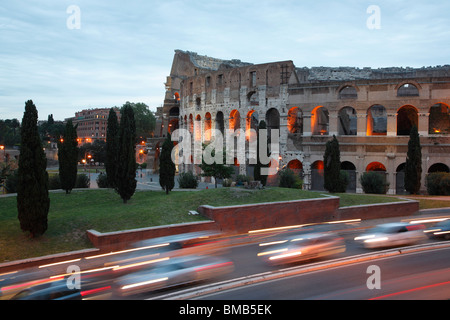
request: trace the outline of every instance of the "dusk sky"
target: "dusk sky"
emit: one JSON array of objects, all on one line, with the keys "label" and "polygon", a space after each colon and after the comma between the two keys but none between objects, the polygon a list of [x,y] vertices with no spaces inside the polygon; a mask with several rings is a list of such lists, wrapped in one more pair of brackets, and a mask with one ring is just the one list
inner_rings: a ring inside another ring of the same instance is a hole
[{"label": "dusk sky", "polygon": [[174,50],[179,49],[222,59],[237,59],[255,64],[286,60],[292,60],[297,67],[327,66],[332,67],[346,66],[359,67],[421,67],[450,64],[450,1],[377,1],[345,0],[341,1],[275,0],[216,0],[154,1],[150,0],[106,1],[85,0],[21,1],[3,1],[0,5],[0,119],[22,119],[26,100],[33,100],[38,110],[40,120],[46,120],[49,114],[53,114],[55,120],[63,120],[86,108],[122,106],[126,101],[146,103],[152,111],[163,104],[166,78],[170,72]]}]

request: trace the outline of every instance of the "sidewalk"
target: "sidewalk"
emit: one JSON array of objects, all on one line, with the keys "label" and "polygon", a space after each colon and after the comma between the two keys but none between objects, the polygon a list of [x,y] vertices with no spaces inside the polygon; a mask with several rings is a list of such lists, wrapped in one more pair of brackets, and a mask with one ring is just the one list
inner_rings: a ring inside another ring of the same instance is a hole
[{"label": "sidewalk", "polygon": [[[136,175],[137,183],[137,190],[156,190],[161,191],[162,189],[159,183],[159,174],[153,173],[151,169],[144,169],[142,170],[138,170]],[[183,190],[199,190],[215,188],[214,183],[199,181],[198,185],[196,189],[180,189],[178,181],[178,174],[175,177],[175,183],[174,190],[182,191]],[[222,187],[221,184],[218,184],[217,188]]]}]

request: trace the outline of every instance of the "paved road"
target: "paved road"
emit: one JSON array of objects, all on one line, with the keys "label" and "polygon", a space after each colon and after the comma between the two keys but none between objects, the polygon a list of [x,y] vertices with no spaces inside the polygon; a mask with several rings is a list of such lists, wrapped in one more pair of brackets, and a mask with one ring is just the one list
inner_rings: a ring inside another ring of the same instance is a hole
[{"label": "paved road", "polygon": [[[306,273],[270,281],[262,282],[208,295],[199,299],[230,300],[324,300],[333,300],[400,299],[450,299],[450,247],[439,249],[398,255],[368,262],[358,263]],[[369,266],[376,266],[379,271],[379,288],[375,287],[376,280],[372,277],[376,272]]]}]

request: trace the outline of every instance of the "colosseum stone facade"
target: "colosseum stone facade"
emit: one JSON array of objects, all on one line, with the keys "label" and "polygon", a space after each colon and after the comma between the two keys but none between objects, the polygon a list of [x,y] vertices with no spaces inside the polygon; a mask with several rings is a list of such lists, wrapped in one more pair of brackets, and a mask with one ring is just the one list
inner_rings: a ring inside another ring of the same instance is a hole
[{"label": "colosseum stone facade", "polygon": [[[269,130],[279,129],[279,148],[280,152],[278,168],[289,167],[302,176],[305,189],[323,190],[323,158],[326,142],[335,135],[339,141],[341,154],[341,168],[350,172],[349,192],[363,192],[358,178],[363,172],[375,170],[384,172],[389,183],[389,194],[404,194],[403,179],[409,133],[414,124],[418,129],[422,147],[422,190],[425,190],[426,174],[435,171],[450,171],[450,66],[415,68],[382,68],[378,69],[345,67],[325,67],[297,68],[291,60],[258,64],[245,63],[238,60],[223,60],[200,55],[196,53],[176,50],[170,74],[167,78],[164,105],[158,109],[158,127],[154,138],[150,142],[153,146],[151,154],[154,168],[158,166],[159,147],[165,135],[177,128],[185,128],[204,143],[213,138],[207,129],[254,129],[261,120],[265,120]],[[253,175],[253,167],[247,158],[243,163],[235,161],[236,173]],[[199,168],[193,164],[179,165],[179,171],[192,170],[199,173]],[[200,124],[198,132],[194,133],[194,122]]]}]

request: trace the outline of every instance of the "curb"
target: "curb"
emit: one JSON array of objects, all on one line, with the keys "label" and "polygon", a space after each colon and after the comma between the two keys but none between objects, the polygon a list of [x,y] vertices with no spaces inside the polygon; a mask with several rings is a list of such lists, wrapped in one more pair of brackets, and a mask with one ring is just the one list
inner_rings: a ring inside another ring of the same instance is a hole
[{"label": "curb", "polygon": [[267,272],[258,274],[220,282],[218,283],[187,289],[174,293],[158,296],[147,300],[180,300],[191,299],[205,295],[249,285],[260,283],[260,282],[276,280],[281,278],[288,277],[310,272],[318,271],[330,268],[344,266],[349,264],[358,263],[416,252],[446,248],[450,247],[450,242],[442,242],[444,243],[422,244],[409,247],[384,250],[376,253],[370,253],[354,256],[336,259],[312,264],[305,266],[293,267],[276,271]]}]

